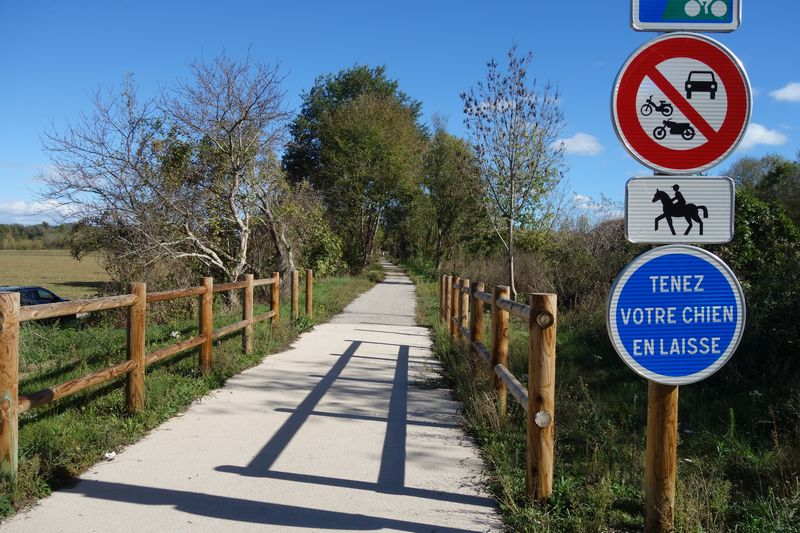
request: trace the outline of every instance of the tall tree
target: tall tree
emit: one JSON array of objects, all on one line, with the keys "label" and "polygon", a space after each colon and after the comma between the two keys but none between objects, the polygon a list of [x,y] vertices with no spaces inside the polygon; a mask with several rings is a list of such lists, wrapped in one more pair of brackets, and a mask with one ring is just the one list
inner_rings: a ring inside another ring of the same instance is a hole
[{"label": "tall tree", "polygon": [[377,235],[387,209],[409,199],[418,181],[424,137],[415,119],[414,112],[396,99],[377,94],[365,94],[322,115],[320,123],[320,172],[317,185],[325,197],[336,227],[345,239],[345,257],[352,268],[359,269],[366,265],[374,249]]},{"label": "tall tree", "polygon": [[528,79],[528,70],[532,57],[531,53],[519,56],[514,45],[507,54],[507,67],[502,71],[494,59],[488,62],[486,79],[460,95],[464,103],[465,123],[480,165],[480,172],[487,200],[487,209],[496,233],[507,252],[508,282],[514,298],[516,294],[514,263],[514,232],[517,227],[535,225],[546,217],[546,202],[548,194],[556,187],[562,176],[563,147],[556,142],[564,124],[563,115],[558,106],[558,93],[549,84],[539,90],[535,80]]},{"label": "tall tree", "polygon": [[480,199],[481,195],[479,169],[475,155],[467,142],[446,132],[442,124],[438,124],[429,144],[424,158],[423,177],[424,191],[429,200],[433,217],[432,225],[430,219],[426,224],[432,247],[432,254],[437,270],[442,262],[465,237],[475,230],[474,225],[477,219],[482,219]]},{"label": "tall tree", "polygon": [[789,216],[796,224],[800,222],[800,161],[792,161],[776,154],[770,154],[758,159],[749,157],[743,158],[734,163],[728,172],[742,188],[751,190],[759,199],[779,205],[784,208]]},{"label": "tall tree", "polygon": [[192,65],[192,78],[157,100],[140,101],[132,83],[127,82],[119,93],[95,99],[94,112],[62,132],[48,135],[45,144],[56,169],[47,179],[49,198],[67,205],[81,218],[84,226],[95,229],[103,240],[94,244],[117,253],[117,260],[139,262],[143,267],[163,259],[196,261],[229,279],[235,280],[247,269],[253,228],[264,220],[259,199],[274,185],[274,175],[262,171],[280,144],[288,115],[283,106],[282,77],[277,67],[235,61],[223,56],[210,62]]},{"label": "tall tree", "polygon": [[394,99],[412,113],[415,120],[419,117],[421,104],[399,90],[398,82],[387,78],[384,66],[368,67],[361,64],[334,74],[330,74],[318,77],[310,90],[302,95],[303,104],[300,111],[289,127],[291,138],[286,148],[283,164],[291,181],[309,180],[316,186],[322,178],[321,167],[321,152],[322,148],[321,131],[321,122],[324,116],[351,102],[360,96],[367,94]]}]

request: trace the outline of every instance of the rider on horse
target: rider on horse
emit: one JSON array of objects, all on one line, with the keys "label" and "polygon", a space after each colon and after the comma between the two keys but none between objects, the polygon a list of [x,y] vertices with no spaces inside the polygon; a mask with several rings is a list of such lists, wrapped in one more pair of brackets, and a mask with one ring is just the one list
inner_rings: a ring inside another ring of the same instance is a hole
[{"label": "rider on horse", "polygon": [[681,192],[679,191],[680,187],[678,184],[673,185],[673,190],[675,191],[675,195],[672,199],[673,204],[677,207],[681,207],[686,205],[686,202]]}]

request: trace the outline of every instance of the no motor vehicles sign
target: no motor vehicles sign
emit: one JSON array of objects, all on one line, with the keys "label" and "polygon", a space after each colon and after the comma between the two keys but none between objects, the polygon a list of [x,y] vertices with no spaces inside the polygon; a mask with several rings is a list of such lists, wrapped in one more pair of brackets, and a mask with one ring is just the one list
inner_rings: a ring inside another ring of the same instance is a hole
[{"label": "no motor vehicles sign", "polygon": [[684,33],[672,33],[656,39],[644,45],[631,56],[620,71],[614,88],[612,100],[613,119],[618,136],[632,155],[645,165],[660,172],[676,174],[695,174],[714,166],[735,149],[747,128],[751,107],[751,91],[748,78],[740,62],[727,48],[706,36]]},{"label": "no motor vehicles sign", "polygon": [[668,385],[682,385],[696,382],[706,378],[724,366],[739,345],[745,321],[745,307],[742,289],[734,275],[722,261],[710,252],[689,245],[670,245],[651,250],[639,256],[621,272],[614,284],[608,302],[607,325],[612,344],[625,363],[638,374],[652,381]]}]

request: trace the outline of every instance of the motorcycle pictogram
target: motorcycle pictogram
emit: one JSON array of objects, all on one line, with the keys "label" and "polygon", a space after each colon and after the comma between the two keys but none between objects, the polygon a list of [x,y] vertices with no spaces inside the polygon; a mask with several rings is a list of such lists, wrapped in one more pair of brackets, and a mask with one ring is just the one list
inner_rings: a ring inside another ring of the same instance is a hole
[{"label": "motorcycle pictogram", "polygon": [[643,116],[649,116],[655,111],[661,113],[663,116],[668,117],[672,115],[674,110],[672,105],[664,100],[660,100],[660,104],[656,104],[653,100],[652,94],[641,107],[640,111]]},{"label": "motorcycle pictogram", "polygon": [[661,126],[656,127],[653,131],[653,136],[658,140],[662,140],[666,137],[668,128],[670,135],[680,135],[685,140],[691,140],[695,137],[696,133],[690,123],[683,123],[666,120],[664,120]]}]

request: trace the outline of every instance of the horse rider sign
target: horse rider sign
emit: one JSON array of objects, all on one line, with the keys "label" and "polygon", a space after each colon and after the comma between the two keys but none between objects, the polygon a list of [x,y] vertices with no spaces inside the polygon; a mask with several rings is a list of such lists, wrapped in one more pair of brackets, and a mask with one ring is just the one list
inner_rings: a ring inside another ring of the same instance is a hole
[{"label": "horse rider sign", "polygon": [[692,242],[709,244],[730,242],[733,236],[734,210],[734,185],[732,179],[725,177],[699,177],[649,176],[632,178],[626,183],[625,206],[625,225],[626,237],[630,242],[639,243],[667,244]]}]

